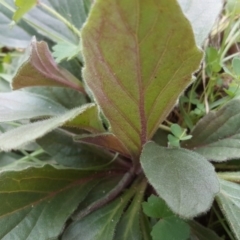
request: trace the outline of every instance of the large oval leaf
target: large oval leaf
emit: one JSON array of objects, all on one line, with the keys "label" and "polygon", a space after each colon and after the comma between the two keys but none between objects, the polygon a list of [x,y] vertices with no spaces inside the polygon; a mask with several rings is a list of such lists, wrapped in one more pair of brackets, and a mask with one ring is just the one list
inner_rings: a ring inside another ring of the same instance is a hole
[{"label": "large oval leaf", "polygon": [[111,130],[127,147],[132,155],[138,158],[142,145],[153,135],[161,121],[169,114],[179,95],[190,82],[192,72],[198,68],[202,54],[196,46],[190,24],[184,16],[176,0],[164,0],[160,1],[150,0],[137,0],[133,1],[119,0],[97,0],[82,31],[82,45],[85,62],[85,68],[83,72],[84,79],[109,122],[111,126]]},{"label": "large oval leaf", "polygon": [[191,218],[205,212],[210,208],[215,195],[219,190],[219,181],[212,165],[202,156],[196,153],[183,149],[174,148],[170,149],[159,146],[153,142],[149,142],[144,147],[141,157],[141,163],[144,171],[149,181],[156,190],[158,194],[162,197],[173,211],[183,217],[187,218]]}]

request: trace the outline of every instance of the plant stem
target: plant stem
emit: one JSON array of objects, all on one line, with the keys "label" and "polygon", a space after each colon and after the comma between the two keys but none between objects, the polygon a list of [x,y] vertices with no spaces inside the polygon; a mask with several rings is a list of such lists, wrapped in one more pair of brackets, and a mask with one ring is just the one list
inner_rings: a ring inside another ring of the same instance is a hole
[{"label": "plant stem", "polygon": [[41,2],[39,4],[40,8],[41,7],[45,10],[50,13],[55,17],[64,23],[65,23],[68,28],[79,37],[80,37],[80,31],[71,23],[65,18],[56,11],[55,10],[51,8],[47,5]]},{"label": "plant stem", "polygon": [[131,168],[129,172],[126,173],[120,181],[107,195],[95,202],[94,202],[87,207],[87,208],[80,212],[72,216],[72,218],[74,221],[79,220],[96,210],[102,207],[117,197],[133,180],[135,175],[135,168]]},{"label": "plant stem", "polygon": [[33,153],[29,154],[25,151],[22,151],[26,156],[19,159],[18,161],[24,161],[31,160],[35,162],[39,162],[43,163],[41,161],[36,158],[35,157],[40,155],[44,153],[45,153],[45,151],[41,149],[34,151]]},{"label": "plant stem", "polygon": [[168,132],[171,132],[171,129],[165,125],[161,124],[160,123],[159,128]]},{"label": "plant stem", "polygon": [[228,235],[231,240],[234,240],[234,238],[231,233],[231,232],[228,228],[224,222],[224,220],[223,220],[218,212],[214,206],[213,205],[213,210],[217,217],[219,221]]}]

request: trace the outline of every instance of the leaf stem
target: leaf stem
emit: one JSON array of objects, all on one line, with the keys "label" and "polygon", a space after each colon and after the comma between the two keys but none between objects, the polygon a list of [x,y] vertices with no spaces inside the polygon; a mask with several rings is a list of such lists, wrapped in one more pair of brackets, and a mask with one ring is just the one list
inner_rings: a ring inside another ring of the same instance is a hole
[{"label": "leaf stem", "polygon": [[40,155],[46,152],[42,149],[40,149],[33,152],[34,153],[29,154],[25,151],[22,151],[25,156],[19,159],[18,162],[20,161],[23,162],[21,161],[26,161],[31,160],[35,162],[41,162],[42,164],[42,161],[41,161],[36,158],[35,157]]},{"label": "leaf stem", "polygon": [[240,182],[240,174],[236,175],[234,175],[234,172],[225,172],[221,173],[217,173],[218,177],[225,180],[235,182]]},{"label": "leaf stem", "polygon": [[135,175],[135,167],[131,168],[129,172],[127,172],[119,182],[107,195],[93,203],[88,206],[87,208],[80,212],[72,216],[72,218],[74,221],[79,220],[88,215],[94,211],[102,207],[117,197],[133,180]]},{"label": "leaf stem", "polygon": [[231,232],[226,225],[224,221],[221,217],[220,215],[214,206],[213,205],[213,210],[217,217],[219,221],[228,235],[231,240],[234,240],[234,238],[232,234],[231,233]]},{"label": "leaf stem", "polygon": [[61,21],[66,24],[67,27],[80,38],[80,31],[71,23],[65,18],[52,8],[45,4],[41,2],[39,2],[39,6],[41,7],[48,12]]},{"label": "leaf stem", "polygon": [[170,127],[169,127],[165,125],[161,124],[160,123],[159,128],[168,132],[172,132],[171,131]]}]

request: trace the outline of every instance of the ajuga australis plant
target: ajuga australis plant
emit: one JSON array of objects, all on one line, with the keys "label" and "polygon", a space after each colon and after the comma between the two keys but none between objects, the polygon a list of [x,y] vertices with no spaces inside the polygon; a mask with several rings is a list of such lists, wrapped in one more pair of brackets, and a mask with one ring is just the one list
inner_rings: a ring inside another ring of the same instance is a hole
[{"label": "ajuga australis plant", "polygon": [[[172,134],[167,138],[162,125],[177,103],[180,96],[194,80],[203,60],[204,54],[201,48],[222,7],[222,1],[192,1],[192,5],[186,0],[109,0],[83,1],[48,1],[15,2],[18,8],[13,17],[14,21],[24,18],[16,26],[29,33],[33,32],[36,36],[21,58],[21,63],[11,82],[12,91],[0,93],[0,117],[2,132],[0,136],[0,150],[26,155],[10,164],[2,165],[0,173],[0,239],[37,239],[88,240],[174,239],[178,240],[191,239],[220,239],[215,233],[196,222],[193,218],[206,213],[211,207],[215,198],[229,222],[236,237],[240,240],[240,233],[233,215],[234,211],[239,211],[239,198],[233,199],[234,194],[240,196],[240,187],[234,182],[239,181],[239,173],[217,173],[211,162],[219,162],[239,158],[240,154],[239,131],[240,127],[239,114],[239,99],[234,99],[215,112],[211,112],[202,118],[188,135],[178,126],[172,124]],[[11,1],[0,1],[6,14],[13,6]],[[46,16],[52,19],[52,27],[46,27]],[[15,47],[14,41],[9,41],[10,46]],[[35,39],[45,39],[45,43]],[[53,46],[54,54],[49,50]],[[23,16],[30,8],[30,12]],[[236,201],[233,206],[231,201]]]}]

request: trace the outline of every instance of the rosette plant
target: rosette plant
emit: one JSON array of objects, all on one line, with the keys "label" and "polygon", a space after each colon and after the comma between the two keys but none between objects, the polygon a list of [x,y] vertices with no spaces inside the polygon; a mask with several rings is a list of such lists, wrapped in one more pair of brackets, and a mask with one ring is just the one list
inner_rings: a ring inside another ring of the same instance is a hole
[{"label": "rosette plant", "polygon": [[[217,173],[211,161],[219,162],[238,158],[240,153],[238,135],[240,121],[238,119],[239,100],[235,99],[216,112],[211,112],[201,119],[190,133],[193,137],[180,138],[181,145],[175,147],[166,140],[164,131],[159,131],[159,127],[177,104],[179,97],[194,80],[194,75],[200,68],[204,54],[201,48],[222,8],[222,1],[192,1],[192,5],[186,0],[138,0],[132,1],[118,0],[74,1],[16,1],[17,10],[12,18],[16,21],[22,19],[12,30],[14,34],[19,33],[23,37],[17,41],[10,32],[5,34],[0,39],[4,45],[14,47],[18,44],[24,49],[32,34],[36,36],[21,58],[21,62],[11,82],[12,91],[0,93],[0,118],[2,130],[0,137],[0,148],[3,154],[11,150],[14,155],[24,152],[25,156],[10,163],[2,164],[0,175],[0,239],[60,239],[64,240],[131,239],[221,239],[214,233],[192,219],[206,213],[211,207],[215,197],[232,225],[232,230],[239,239],[239,231],[234,224],[229,198],[226,197],[231,189],[239,188],[238,184],[225,180],[234,175],[233,179],[239,179],[239,173]],[[9,17],[14,9],[14,4],[10,1],[1,1],[1,16]],[[24,15],[31,7],[35,7]],[[49,51],[52,46],[54,52]]]}]

